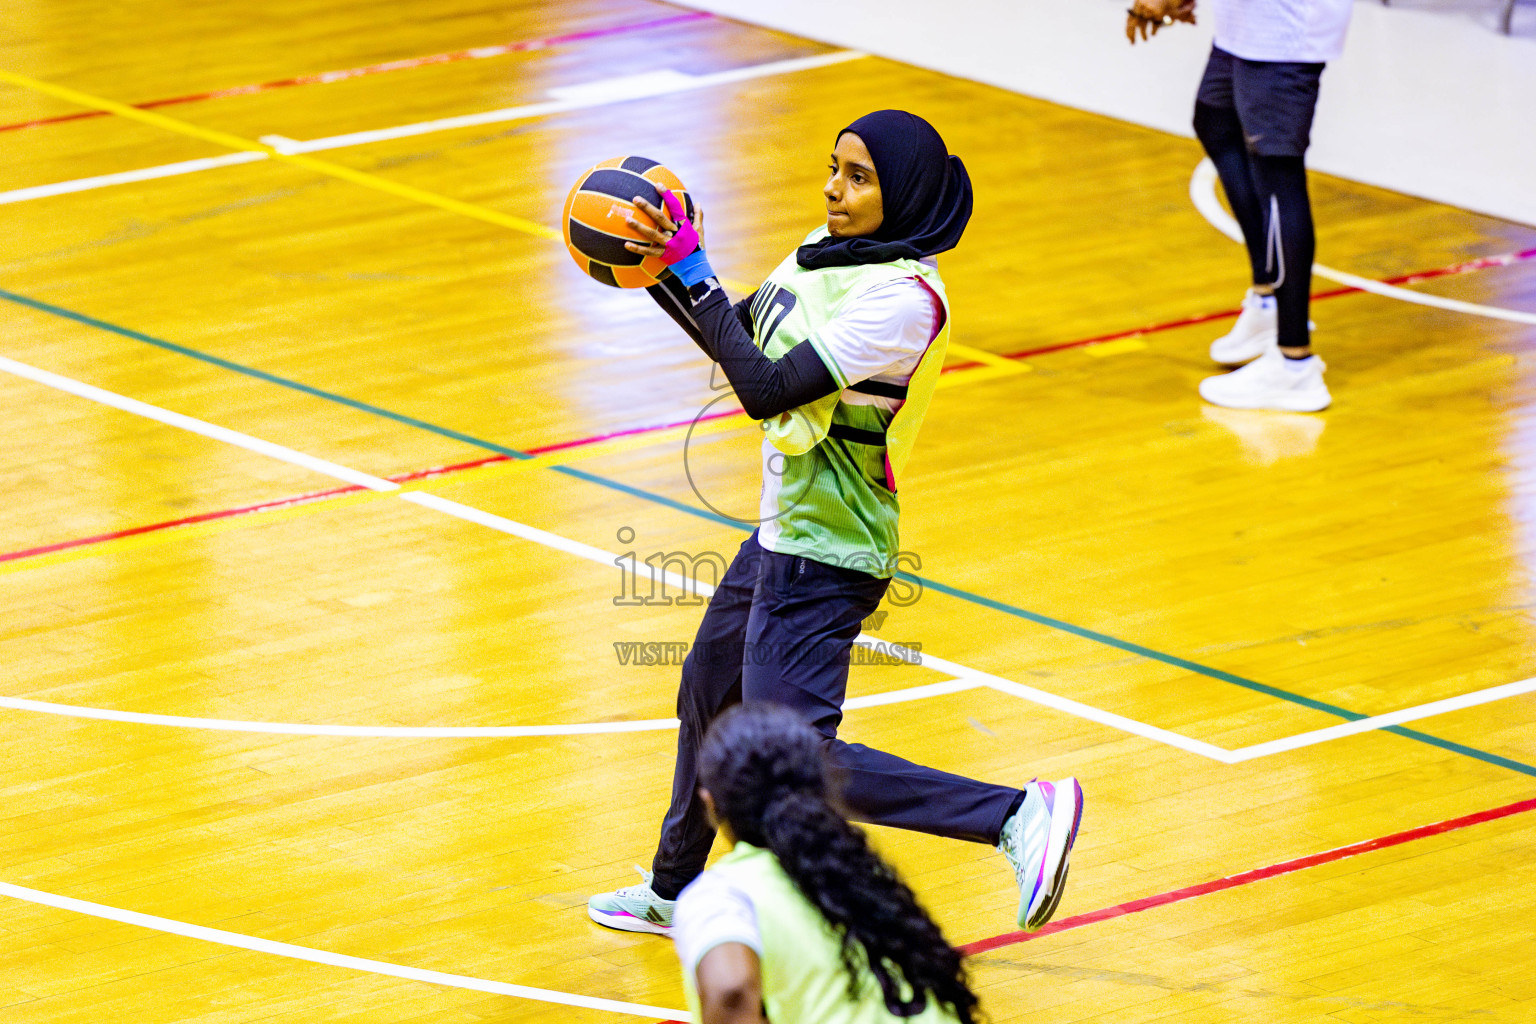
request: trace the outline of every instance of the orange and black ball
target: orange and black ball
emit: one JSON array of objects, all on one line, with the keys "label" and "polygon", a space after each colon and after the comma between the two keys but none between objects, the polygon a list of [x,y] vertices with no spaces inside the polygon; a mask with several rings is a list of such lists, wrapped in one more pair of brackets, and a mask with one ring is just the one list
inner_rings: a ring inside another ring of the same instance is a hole
[{"label": "orange and black ball", "polygon": [[626,219],[632,217],[639,223],[650,225],[653,221],[632,203],[637,195],[658,208],[663,208],[659,189],[671,189],[691,218],[694,205],[680,179],[659,162],[636,155],[607,159],[583,173],[570,191],[562,216],[564,239],[570,253],[582,270],[603,284],[623,288],[643,288],[654,284],[665,269],[659,258],[632,252],[624,247],[626,241],[649,242],[627,226]]}]

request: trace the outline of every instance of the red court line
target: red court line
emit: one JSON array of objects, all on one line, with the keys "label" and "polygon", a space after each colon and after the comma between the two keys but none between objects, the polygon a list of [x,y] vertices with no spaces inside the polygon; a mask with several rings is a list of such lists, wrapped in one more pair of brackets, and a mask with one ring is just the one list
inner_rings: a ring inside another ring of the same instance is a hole
[{"label": "red court line", "polygon": [[[1053,922],[1032,933],[1018,931],[972,942],[958,947],[961,952],[969,956],[1024,942],[1106,920],[1128,915],[1375,851],[1458,830],[1536,809],[1536,797],[1464,816],[1280,863]],[[687,1024],[668,1019],[657,1024]]]},{"label": "red court line", "polygon": [[[358,484],[343,487],[160,522],[0,554],[0,563],[111,541],[128,537],[244,515],[271,511],[366,490]],[[634,428],[529,449],[527,454],[534,456],[591,444],[616,437],[635,435],[736,415],[738,410],[666,424]],[[400,484],[448,476],[468,470],[513,460],[513,456],[498,454],[478,459],[390,476],[385,479]]]},{"label": "red court line", "polygon": [[[0,554],[0,563],[111,541],[128,537],[244,515],[272,511],[366,490],[361,485],[351,485],[307,494],[133,527],[111,532]],[[401,484],[446,476],[489,465],[514,460],[511,455],[497,454],[469,461],[424,469],[387,477],[390,481]],[[538,455],[594,443],[611,438],[661,430],[694,422],[690,419],[670,424],[635,428],[529,449],[528,455]],[[699,418],[699,422],[735,415],[734,411]]]},{"label": "red court line", "polygon": [[591,444],[619,437],[635,435],[665,430],[696,423],[703,423],[738,415],[743,411],[738,408],[666,423],[625,429],[548,445],[528,450],[530,454],[537,455]]},{"label": "red court line", "polygon": [[1360,855],[1530,811],[1536,809],[1535,798],[1429,825],[1252,870],[1223,878],[1128,902],[1050,923],[1033,933],[1017,931],[969,943],[958,948],[965,954],[973,955],[1057,933],[1230,889]]},{"label": "red court line", "polygon": [[[324,84],[366,76],[433,65],[488,58],[516,52],[525,52],[586,40],[711,19],[715,16],[708,12],[689,12],[681,14],[538,39],[507,43],[393,61],[356,68],[310,74],[256,84],[238,86],[135,104],[138,109],[151,109],[206,100],[258,93],[296,86]],[[107,112],[92,110],[0,126],[0,132],[26,129],[51,124],[107,116]]]},{"label": "red court line", "polygon": [[231,509],[200,514],[175,520],[143,525],[113,532],[0,554],[1,563],[163,530],[299,505],[364,490],[360,485],[353,485]]},{"label": "red court line", "polygon": [[[174,520],[7,553],[0,553],[0,563],[197,523],[272,510],[362,490],[352,486]],[[1004,358],[1017,359],[1118,339],[1138,336],[1236,316],[1240,311],[1234,309],[1171,321],[1165,323],[1009,354]],[[739,408],[705,416],[608,432],[528,449],[526,454],[537,455],[587,446],[618,437],[640,435],[674,428],[694,422],[706,422],[740,414]],[[1536,248],[1520,252],[1480,258],[1446,267],[1415,272],[1385,280],[1389,284],[1404,284],[1536,260]],[[484,458],[387,477],[393,482],[403,483],[445,476],[462,471],[510,460],[512,456],[498,454]],[[1315,294],[1314,299],[1330,298],[1361,291],[1351,287]],[[968,363],[944,368],[946,373],[981,364]]]},{"label": "red court line", "polygon": [[[359,484],[341,487],[229,509],[204,513],[178,519],[147,524],[107,533],[0,554],[0,563],[91,545],[143,534],[301,505],[367,490]],[[467,462],[415,471],[386,478],[397,484],[444,476],[490,464],[507,461],[512,457],[499,454]]]},{"label": "red court line", "polygon": [[[1242,310],[1235,308],[1170,321],[1150,326],[1009,353],[1000,353],[1004,358],[1021,359],[1116,340],[1163,332],[1189,326],[1236,317]],[[1528,249],[1521,252],[1484,257],[1444,267],[1414,272],[1382,280],[1380,283],[1391,285],[1408,285],[1447,276],[1463,274],[1500,266],[1506,266],[1536,260],[1536,249]],[[1312,300],[1318,301],[1364,291],[1354,286],[1313,293]],[[947,372],[981,364],[968,363],[945,368]]]},{"label": "red court line", "polygon": [[470,461],[415,471],[385,478],[397,483],[404,483],[444,476],[467,470],[511,460],[512,456],[497,454]]}]

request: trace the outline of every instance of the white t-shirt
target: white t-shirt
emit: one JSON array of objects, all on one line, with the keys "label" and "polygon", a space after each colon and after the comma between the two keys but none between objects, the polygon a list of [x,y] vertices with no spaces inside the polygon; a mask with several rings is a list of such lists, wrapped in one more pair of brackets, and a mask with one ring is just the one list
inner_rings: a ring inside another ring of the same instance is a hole
[{"label": "white t-shirt", "polygon": [[705,871],[680,892],[674,911],[672,936],[678,956],[688,974],[696,976],[698,964],[709,951],[720,945],[733,942],[744,944],[762,956],[762,942],[755,909],[750,894],[722,879],[718,873]]},{"label": "white t-shirt", "polygon": [[1335,59],[1342,53],[1354,0],[1210,0],[1217,47],[1240,58],[1253,61],[1319,63]]},{"label": "white t-shirt", "polygon": [[[819,352],[834,359],[836,366],[827,368],[838,383],[845,386],[866,380],[906,385],[933,339],[936,318],[935,301],[927,287],[914,278],[901,278],[870,287],[815,335]],[[894,412],[900,401],[844,389],[841,400],[849,404],[876,404]]]}]

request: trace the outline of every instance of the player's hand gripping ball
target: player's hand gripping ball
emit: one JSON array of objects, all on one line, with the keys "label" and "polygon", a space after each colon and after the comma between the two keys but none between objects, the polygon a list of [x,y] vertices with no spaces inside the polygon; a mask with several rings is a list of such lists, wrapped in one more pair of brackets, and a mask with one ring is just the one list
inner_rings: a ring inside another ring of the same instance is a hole
[{"label": "player's hand gripping ball", "polygon": [[581,175],[568,195],[562,218],[564,239],[573,258],[584,272],[606,285],[623,288],[651,287],[666,271],[669,259],[632,252],[625,248],[626,241],[650,246],[652,241],[629,228],[626,221],[631,218],[653,228],[656,222],[632,202],[638,195],[656,209],[664,209],[661,190],[670,189],[691,220],[695,206],[682,183],[669,169],[657,162],[637,155],[605,160]]}]

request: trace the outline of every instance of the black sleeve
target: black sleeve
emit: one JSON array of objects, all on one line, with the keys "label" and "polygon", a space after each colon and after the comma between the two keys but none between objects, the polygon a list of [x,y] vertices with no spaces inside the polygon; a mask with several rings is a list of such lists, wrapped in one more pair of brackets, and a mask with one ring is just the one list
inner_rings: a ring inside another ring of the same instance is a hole
[{"label": "black sleeve", "polygon": [[757,346],[743,322],[742,310],[733,307],[717,287],[691,309],[692,317],[700,329],[704,346],[720,365],[747,414],[757,420],[765,420],[839,390],[837,383],[809,341],[802,341],[777,360],[769,358]]},{"label": "black sleeve", "polygon": [[646,289],[653,299],[711,359],[715,358],[707,346],[699,326],[692,313],[692,306],[687,289],[675,275],[669,273],[656,284]]},{"label": "black sleeve", "polygon": [[759,293],[755,290],[752,294],[734,304],[733,309],[744,330],[751,336],[755,331],[755,324],[752,313],[752,304]]},{"label": "black sleeve", "polygon": [[[703,335],[699,324],[695,318],[687,287],[674,275],[669,273],[656,284],[646,289],[653,299],[712,360],[716,358]],[[750,339],[754,329],[750,305],[757,294],[755,290],[751,295],[735,304],[733,310],[743,329]]]},{"label": "black sleeve", "polygon": [[837,383],[809,342],[802,341],[778,360],[769,359],[752,339],[751,296],[732,306],[717,287],[695,307],[686,288],[674,275],[669,275],[646,291],[711,359],[720,364],[748,416],[762,421],[839,390]]}]

